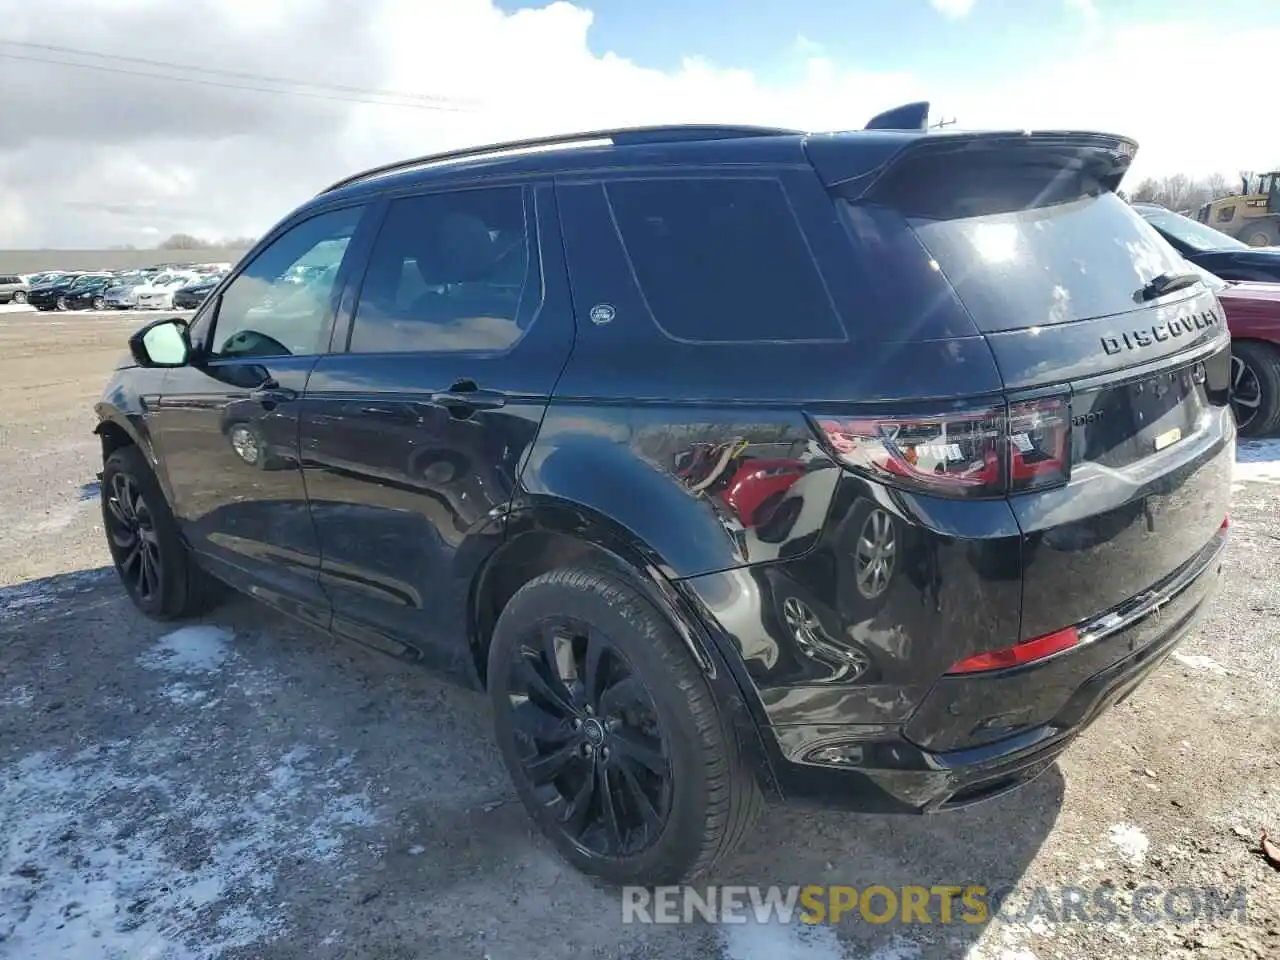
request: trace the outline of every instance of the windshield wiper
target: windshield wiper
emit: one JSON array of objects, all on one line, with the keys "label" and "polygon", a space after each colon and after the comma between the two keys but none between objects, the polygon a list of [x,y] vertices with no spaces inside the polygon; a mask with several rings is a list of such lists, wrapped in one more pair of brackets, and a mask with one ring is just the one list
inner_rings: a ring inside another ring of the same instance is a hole
[{"label": "windshield wiper", "polygon": [[1149,301],[1173,292],[1187,288],[1201,281],[1201,277],[1195,273],[1182,273],[1180,274],[1162,274],[1154,278],[1141,288],[1136,295],[1137,299],[1142,302]]}]

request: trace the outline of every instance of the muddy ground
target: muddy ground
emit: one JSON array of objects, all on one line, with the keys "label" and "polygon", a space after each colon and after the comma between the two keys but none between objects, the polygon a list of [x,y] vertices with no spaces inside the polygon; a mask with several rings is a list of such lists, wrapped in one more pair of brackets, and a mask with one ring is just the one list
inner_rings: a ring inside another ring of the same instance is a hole
[{"label": "muddy ground", "polygon": [[[611,957],[662,960],[852,960],[1233,957],[1280,957],[1280,875],[1256,852],[1262,828],[1280,829],[1280,442],[1242,446],[1225,586],[1200,628],[1143,688],[1091,728],[1050,773],[1014,795],[965,811],[931,818],[881,818],[793,808],[770,808],[741,852],[706,882],[724,884],[1017,885],[1000,918],[978,923],[870,924],[860,920],[813,928],[794,923],[623,925],[619,893],[596,886],[561,865],[517,804],[489,737],[484,700],[389,659],[331,640],[240,598],[199,623],[157,625],[137,615],[114,580],[101,535],[91,405],[138,316],[5,313],[0,316],[0,471],[4,486],[0,546],[0,957],[18,960],[77,958],[548,958]],[[1117,919],[1105,924],[1093,907],[1062,919],[1064,886],[1113,903]],[[1211,917],[1206,888],[1245,898]]]}]

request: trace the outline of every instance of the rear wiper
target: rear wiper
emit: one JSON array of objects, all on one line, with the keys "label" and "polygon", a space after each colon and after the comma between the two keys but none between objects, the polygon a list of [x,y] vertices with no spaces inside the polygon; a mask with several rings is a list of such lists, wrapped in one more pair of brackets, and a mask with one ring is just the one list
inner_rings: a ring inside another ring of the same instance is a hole
[{"label": "rear wiper", "polygon": [[1149,301],[1173,292],[1187,288],[1201,281],[1201,277],[1195,273],[1184,273],[1180,274],[1162,274],[1152,279],[1137,292],[1136,297],[1141,302]]}]

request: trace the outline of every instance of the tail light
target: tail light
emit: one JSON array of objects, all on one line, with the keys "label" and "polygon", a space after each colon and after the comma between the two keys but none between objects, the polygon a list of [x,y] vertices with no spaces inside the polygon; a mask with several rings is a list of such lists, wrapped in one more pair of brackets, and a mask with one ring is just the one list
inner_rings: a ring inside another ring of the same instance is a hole
[{"label": "tail light", "polygon": [[995,406],[964,409],[924,415],[904,415],[814,418],[815,425],[832,452],[849,468],[890,484],[950,497],[990,497],[1060,485],[1069,479],[1070,424],[1066,398],[1054,397]]},{"label": "tail light", "polygon": [[1040,660],[1079,644],[1079,634],[1073,626],[1051,634],[996,650],[979,653],[958,662],[946,672],[950,674],[973,673],[1012,667]]}]

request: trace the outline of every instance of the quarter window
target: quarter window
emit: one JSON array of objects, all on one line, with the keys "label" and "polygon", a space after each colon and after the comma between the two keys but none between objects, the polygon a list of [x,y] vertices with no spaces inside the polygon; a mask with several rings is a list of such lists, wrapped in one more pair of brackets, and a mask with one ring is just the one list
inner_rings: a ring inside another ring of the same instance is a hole
[{"label": "quarter window", "polygon": [[350,207],[315,216],[286,231],[259,254],[222,292],[213,317],[210,354],[214,357],[309,355],[325,350],[338,290],[337,279],[343,258],[364,208]]},{"label": "quarter window", "polygon": [[393,352],[505,351],[519,341],[536,313],[538,285],[529,279],[536,273],[523,187],[509,187],[402,198],[391,203],[373,249],[354,320],[349,350],[362,353]]},{"label": "quarter window", "polygon": [[605,188],[622,243],[656,323],[671,338],[691,342],[842,341],[847,338],[781,183],[772,179],[720,178],[712,179],[663,179],[611,182]]}]

